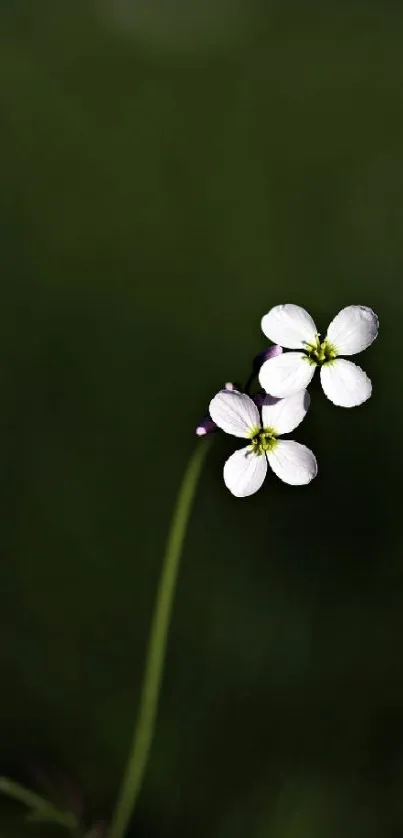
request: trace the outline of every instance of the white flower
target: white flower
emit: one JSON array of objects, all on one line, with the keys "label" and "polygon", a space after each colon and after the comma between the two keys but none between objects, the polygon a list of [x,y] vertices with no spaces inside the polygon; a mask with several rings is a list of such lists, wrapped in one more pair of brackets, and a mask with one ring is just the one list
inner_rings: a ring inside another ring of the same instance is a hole
[{"label": "white flower", "polygon": [[237,497],[244,497],[252,494],[260,488],[266,475],[268,463],[280,479],[292,485],[301,485],[309,483],[317,474],[317,463],[314,454],[305,446],[293,441],[277,439],[278,435],[287,434],[296,428],[306,415],[310,400],[308,394],[305,390],[283,400],[278,400],[267,396],[260,413],[253,400],[245,394],[236,391],[230,392],[221,391],[211,400],[209,408],[210,416],[217,426],[229,434],[250,440],[249,444],[231,455],[224,465],[224,481],[229,490]]},{"label": "white flower", "polygon": [[302,307],[291,304],[274,306],[262,319],[262,330],[269,339],[288,349],[299,350],[280,355],[265,362],[261,368],[259,375],[260,384],[265,391],[279,398],[287,397],[304,388],[309,384],[314,374],[316,366],[321,366],[320,374],[322,386],[326,395],[336,406],[350,407],[360,405],[370,397],[372,389],[371,381],[363,370],[355,364],[338,356],[357,354],[367,348],[376,338],[378,331],[378,317],[369,307],[351,305],[341,310],[331,322],[324,340],[320,341],[320,337],[313,319]]}]

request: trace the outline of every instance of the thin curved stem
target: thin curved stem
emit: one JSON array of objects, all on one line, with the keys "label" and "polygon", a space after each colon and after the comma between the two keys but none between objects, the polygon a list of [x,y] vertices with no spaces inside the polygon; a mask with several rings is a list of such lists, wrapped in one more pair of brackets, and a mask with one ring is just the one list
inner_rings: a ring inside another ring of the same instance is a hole
[{"label": "thin curved stem", "polygon": [[40,796],[16,782],[6,777],[0,777],[0,793],[4,794],[26,805],[30,812],[28,819],[32,821],[53,823],[58,824],[71,832],[71,834],[75,834],[78,829],[78,822],[76,817],[73,813],[59,810],[48,800]]},{"label": "thin curved stem", "polygon": [[195,493],[205,456],[209,446],[209,441],[203,441],[196,449],[189,462],[182,481],[173,515],[165,551],[149,637],[145,668],[140,697],[138,715],[128,760],[112,821],[108,833],[108,838],[121,838],[125,835],[140,792],[151,747],[155,727],[171,613],[180,560]]}]

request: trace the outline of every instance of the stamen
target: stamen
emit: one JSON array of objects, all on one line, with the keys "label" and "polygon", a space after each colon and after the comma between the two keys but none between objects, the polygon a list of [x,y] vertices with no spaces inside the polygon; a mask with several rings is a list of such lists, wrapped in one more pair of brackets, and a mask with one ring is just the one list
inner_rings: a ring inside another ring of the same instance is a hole
[{"label": "stamen", "polygon": [[333,345],[326,339],[320,343],[320,336],[318,333],[316,336],[315,342],[311,344],[306,344],[307,360],[312,364],[321,365],[333,362],[337,356],[337,352]]},{"label": "stamen", "polygon": [[260,456],[273,449],[277,443],[277,438],[273,428],[265,428],[259,430],[252,438],[251,442],[254,454]]}]

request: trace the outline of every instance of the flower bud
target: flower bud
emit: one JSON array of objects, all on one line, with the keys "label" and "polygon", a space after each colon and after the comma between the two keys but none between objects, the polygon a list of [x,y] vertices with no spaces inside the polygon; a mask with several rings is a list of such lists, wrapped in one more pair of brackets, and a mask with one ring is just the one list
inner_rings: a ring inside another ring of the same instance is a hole
[{"label": "flower bud", "polygon": [[281,346],[277,344],[272,345],[256,355],[253,362],[253,371],[257,374],[263,364],[268,360],[282,354],[283,350]]},{"label": "flower bud", "polygon": [[201,421],[197,427],[195,431],[196,435],[200,437],[209,434],[214,431],[215,431],[217,427],[215,423],[211,419],[209,415],[206,415]]},{"label": "flower bud", "polygon": [[255,404],[258,408],[260,410],[264,404],[268,405],[272,405],[278,402],[279,399],[265,393],[259,394],[251,394],[250,398],[253,400]]}]

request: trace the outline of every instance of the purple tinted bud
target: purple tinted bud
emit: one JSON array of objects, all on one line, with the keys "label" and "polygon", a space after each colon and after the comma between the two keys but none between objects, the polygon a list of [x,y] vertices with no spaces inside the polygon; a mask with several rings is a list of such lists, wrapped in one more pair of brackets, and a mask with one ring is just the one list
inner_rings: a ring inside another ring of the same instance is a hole
[{"label": "purple tinted bud", "polygon": [[282,354],[283,350],[280,345],[274,344],[261,352],[256,356],[253,362],[253,369],[255,373],[258,373],[262,365],[268,360]]},{"label": "purple tinted bud", "polygon": [[229,382],[225,382],[223,390],[222,390],[218,392],[223,392],[224,390],[228,392],[243,392],[243,387],[237,383]]},{"label": "purple tinted bud", "polygon": [[278,402],[279,399],[267,394],[252,394],[251,397],[254,402],[258,408],[260,410],[264,404],[268,405],[272,405]]},{"label": "purple tinted bud", "polygon": [[206,415],[201,421],[197,427],[195,432],[198,437],[203,436],[208,434],[214,431],[217,427],[209,415]]},{"label": "purple tinted bud", "polygon": [[265,396],[264,394],[252,394],[251,397],[256,406],[260,409],[262,406],[264,402]]}]

